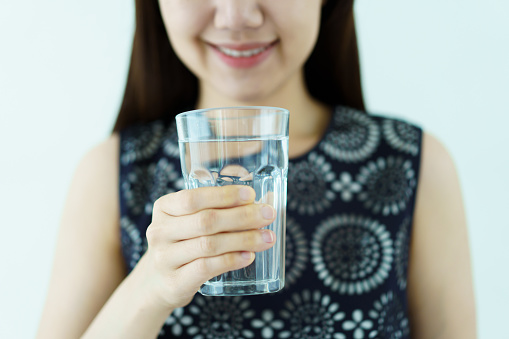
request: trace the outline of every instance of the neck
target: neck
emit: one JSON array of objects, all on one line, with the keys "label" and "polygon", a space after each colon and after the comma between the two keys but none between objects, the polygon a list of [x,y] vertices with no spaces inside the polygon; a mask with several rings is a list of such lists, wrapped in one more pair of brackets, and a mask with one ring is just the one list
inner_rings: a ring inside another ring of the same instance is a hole
[{"label": "neck", "polygon": [[197,104],[197,108],[223,107],[232,106],[270,106],[284,108],[290,110],[290,122],[289,127],[290,141],[300,139],[315,139],[320,137],[327,125],[330,113],[330,108],[313,98],[309,93],[305,85],[303,72],[298,72],[274,93],[267,97],[261,98],[254,100],[238,100],[234,98],[227,97],[210,86],[200,83],[200,95]]}]

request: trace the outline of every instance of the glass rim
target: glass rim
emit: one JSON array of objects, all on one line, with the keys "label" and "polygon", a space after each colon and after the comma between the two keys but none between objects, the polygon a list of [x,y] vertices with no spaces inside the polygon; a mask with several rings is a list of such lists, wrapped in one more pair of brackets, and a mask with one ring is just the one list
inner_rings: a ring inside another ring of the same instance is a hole
[{"label": "glass rim", "polygon": [[[273,111],[271,112],[265,112],[271,115],[289,115],[289,110],[284,108],[269,106],[226,106],[224,107],[218,107],[198,109],[188,111],[180,113],[175,116],[175,119],[183,119],[190,116],[196,116],[208,112],[219,110],[262,110]],[[207,119],[212,120],[219,120],[240,119],[257,117],[261,115],[247,115],[240,117],[207,117]]]}]

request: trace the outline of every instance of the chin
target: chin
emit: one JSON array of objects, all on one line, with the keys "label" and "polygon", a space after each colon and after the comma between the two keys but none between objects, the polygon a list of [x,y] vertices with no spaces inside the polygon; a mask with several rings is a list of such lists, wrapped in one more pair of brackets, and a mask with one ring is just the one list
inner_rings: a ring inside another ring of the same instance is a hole
[{"label": "chin", "polygon": [[264,101],[269,95],[268,91],[267,91],[262,88],[258,90],[248,85],[243,84],[239,84],[236,86],[228,87],[224,87],[218,88],[218,92],[222,93],[225,98],[229,98],[233,102],[243,103],[247,105],[256,105],[256,104]]},{"label": "chin", "polygon": [[275,88],[274,84],[265,84],[262,82],[255,81],[257,82],[233,82],[221,87],[221,91],[225,96],[230,98],[234,101],[251,105],[255,105],[260,104],[267,101],[270,96],[276,92],[277,88]]},{"label": "chin", "polygon": [[247,105],[261,105],[262,101],[263,103],[267,97],[268,96],[261,93],[253,93],[249,92],[251,93],[240,93],[236,95],[236,96],[231,99],[233,99],[238,102],[244,103]]}]

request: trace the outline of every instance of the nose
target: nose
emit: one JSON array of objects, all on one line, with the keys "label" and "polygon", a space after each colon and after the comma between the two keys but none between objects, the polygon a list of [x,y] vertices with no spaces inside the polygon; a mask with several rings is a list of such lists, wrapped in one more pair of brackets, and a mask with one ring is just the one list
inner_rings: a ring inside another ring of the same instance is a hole
[{"label": "nose", "polygon": [[215,27],[219,29],[228,29],[238,31],[248,28],[257,28],[263,24],[263,15],[259,6],[256,0],[217,0],[214,22]]}]

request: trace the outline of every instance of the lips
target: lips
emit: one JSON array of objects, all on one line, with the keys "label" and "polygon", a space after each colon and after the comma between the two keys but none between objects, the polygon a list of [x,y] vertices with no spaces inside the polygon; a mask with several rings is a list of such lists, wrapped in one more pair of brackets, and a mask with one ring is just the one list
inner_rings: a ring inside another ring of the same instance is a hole
[{"label": "lips", "polygon": [[253,56],[258,54],[270,47],[268,46],[258,48],[242,50],[236,49],[232,49],[224,47],[218,46],[219,51],[229,56],[235,57],[236,58],[240,58],[244,57],[245,58]]},{"label": "lips", "polygon": [[254,67],[261,63],[268,58],[278,41],[266,43],[229,44],[209,44],[209,45],[220,59],[229,66],[235,68],[249,68]]}]

